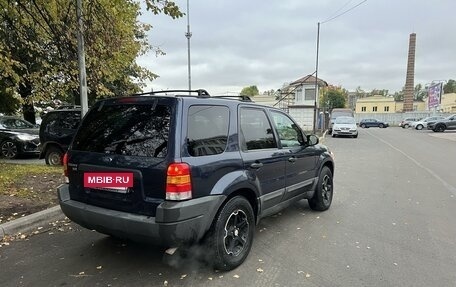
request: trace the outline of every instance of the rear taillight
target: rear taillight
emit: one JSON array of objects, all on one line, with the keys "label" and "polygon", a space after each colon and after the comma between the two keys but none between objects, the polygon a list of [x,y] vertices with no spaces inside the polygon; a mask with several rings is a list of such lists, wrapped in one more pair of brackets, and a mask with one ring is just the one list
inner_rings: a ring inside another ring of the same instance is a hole
[{"label": "rear taillight", "polygon": [[64,171],[65,181],[67,183],[69,182],[68,173],[68,153],[65,153],[63,157],[63,167]]},{"label": "rear taillight", "polygon": [[166,189],[166,200],[184,200],[192,198],[192,193],[190,172],[190,168],[188,164],[184,163],[173,163],[169,165],[167,170]]}]

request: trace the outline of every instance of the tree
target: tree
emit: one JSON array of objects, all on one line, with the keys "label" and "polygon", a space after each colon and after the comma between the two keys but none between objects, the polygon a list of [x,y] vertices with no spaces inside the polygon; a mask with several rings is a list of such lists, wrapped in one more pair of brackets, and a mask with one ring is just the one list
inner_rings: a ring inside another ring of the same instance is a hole
[{"label": "tree", "polygon": [[[0,0],[0,59],[7,62],[0,66],[0,82],[9,81],[13,90],[21,96],[25,118],[34,122],[33,101],[58,99],[70,102],[79,101],[79,88],[76,33],[77,25],[75,2],[71,0]],[[158,76],[134,62],[138,56],[155,48],[147,43],[146,33],[150,26],[137,21],[137,17],[140,13],[140,4],[132,0],[98,0],[96,1],[84,1],[83,11],[85,28],[84,32],[89,103],[93,102],[98,98],[127,94],[140,91],[142,86],[140,83],[147,79],[153,79]],[[145,0],[148,8],[155,14],[163,13],[173,18],[177,18],[183,15],[174,2],[159,0]],[[156,54],[164,54],[160,49],[155,49]]]},{"label": "tree", "polygon": [[397,101],[403,101],[404,99],[405,91],[405,87],[403,87],[401,91],[396,91],[393,95],[393,96],[396,102]]},{"label": "tree", "polygon": [[388,96],[388,90],[384,89],[374,89],[370,92],[370,96],[380,95],[383,96]]},{"label": "tree", "polygon": [[348,92],[344,89],[340,87],[330,86],[326,88],[325,88],[320,99],[320,106],[326,108],[330,109],[337,108],[345,108],[348,95]]},{"label": "tree", "polygon": [[423,99],[427,97],[427,89],[423,88],[424,87],[420,84],[417,84],[414,89],[414,99],[419,101],[423,101]]},{"label": "tree", "polygon": [[445,94],[448,93],[456,93],[456,81],[452,79],[449,79],[447,83],[443,86],[443,89]]},{"label": "tree", "polygon": [[241,90],[240,95],[243,95],[252,97],[258,95],[259,95],[259,91],[256,85],[251,86],[245,87]]}]

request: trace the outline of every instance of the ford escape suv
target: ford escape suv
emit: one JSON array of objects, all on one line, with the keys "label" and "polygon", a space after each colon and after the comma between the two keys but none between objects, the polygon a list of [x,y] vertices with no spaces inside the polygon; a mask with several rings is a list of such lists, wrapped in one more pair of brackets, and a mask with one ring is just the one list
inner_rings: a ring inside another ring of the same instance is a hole
[{"label": "ford escape suv", "polygon": [[117,237],[145,241],[170,247],[179,247],[194,243],[208,244],[215,269],[231,270],[243,262],[251,249],[255,226],[261,218],[275,213],[301,199],[308,199],[310,208],[320,211],[328,209],[332,202],[334,165],[332,155],[325,146],[319,144],[316,135],[306,135],[289,115],[280,110],[256,104],[246,98],[211,97],[205,90],[191,91],[173,91],[148,93],[134,96],[101,100],[92,107],[84,118],[63,160],[64,168],[68,183],[58,187],[60,207],[68,218],[84,227]]}]

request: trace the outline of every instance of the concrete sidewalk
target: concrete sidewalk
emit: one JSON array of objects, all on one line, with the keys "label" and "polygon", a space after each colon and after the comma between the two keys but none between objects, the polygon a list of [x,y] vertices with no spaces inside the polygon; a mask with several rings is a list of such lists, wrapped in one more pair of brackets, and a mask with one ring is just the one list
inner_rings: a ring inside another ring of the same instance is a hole
[{"label": "concrete sidewalk", "polygon": [[48,223],[57,220],[64,219],[65,217],[60,208],[60,206],[54,206],[54,207],[16,219],[6,223],[0,224],[0,241],[6,236],[12,236],[21,233],[23,234],[37,229],[39,227],[46,227]]}]

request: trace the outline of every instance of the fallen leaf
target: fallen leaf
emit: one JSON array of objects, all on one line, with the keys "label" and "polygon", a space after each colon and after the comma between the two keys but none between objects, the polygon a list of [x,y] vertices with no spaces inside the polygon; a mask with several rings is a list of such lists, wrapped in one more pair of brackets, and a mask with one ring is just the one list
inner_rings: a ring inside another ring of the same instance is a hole
[{"label": "fallen leaf", "polygon": [[26,237],[26,235],[22,235],[21,234],[20,239],[25,239]]},{"label": "fallen leaf", "polygon": [[220,275],[219,278],[223,278],[223,275]]},{"label": "fallen leaf", "polygon": [[257,272],[262,273],[264,270],[261,268],[257,268]]},{"label": "fallen leaf", "polygon": [[393,263],[393,265],[397,266],[399,264],[397,263]]},{"label": "fallen leaf", "polygon": [[305,276],[307,278],[309,278],[311,275],[307,273]]},{"label": "fallen leaf", "polygon": [[300,274],[304,273],[304,271],[297,271],[298,274]]},{"label": "fallen leaf", "polygon": [[163,283],[164,286],[168,286],[168,281],[165,280]]},{"label": "fallen leaf", "polygon": [[236,274],[234,275],[233,276],[233,277],[238,279],[239,277],[240,279],[240,276]]},{"label": "fallen leaf", "polygon": [[40,227],[37,228],[37,230],[40,230],[44,228],[40,226]]},{"label": "fallen leaf", "polygon": [[263,260],[262,259],[258,259],[259,262],[263,262]]},{"label": "fallen leaf", "polygon": [[180,277],[181,280],[185,278],[187,275],[188,274],[185,274],[181,275],[181,279]]},{"label": "fallen leaf", "polygon": [[84,275],[86,273],[82,271],[83,272],[79,272],[79,275]]},{"label": "fallen leaf", "polygon": [[95,268],[99,270],[102,269],[102,266],[100,265],[101,266],[98,266]]},{"label": "fallen leaf", "polygon": [[209,277],[208,280],[212,281],[214,279],[211,277]]}]

